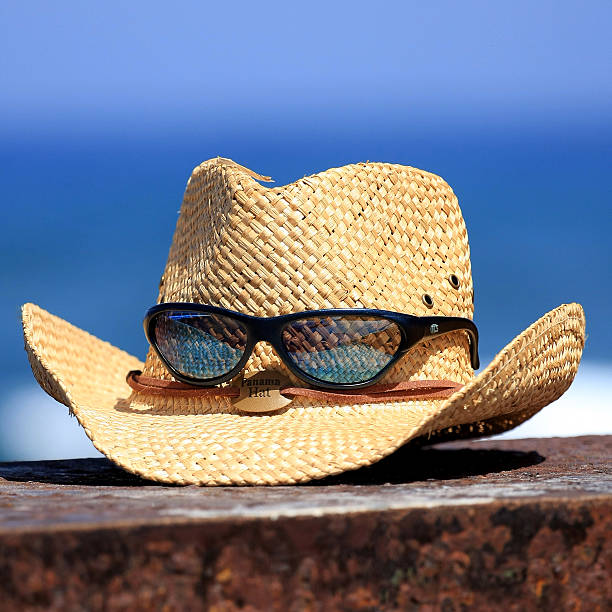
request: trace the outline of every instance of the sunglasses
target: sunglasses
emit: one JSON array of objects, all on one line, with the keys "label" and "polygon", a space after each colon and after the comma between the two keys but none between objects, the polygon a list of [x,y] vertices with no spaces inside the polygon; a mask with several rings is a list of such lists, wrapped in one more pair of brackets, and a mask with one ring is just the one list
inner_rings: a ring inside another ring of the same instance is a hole
[{"label": "sunglasses", "polygon": [[257,342],[268,341],[286,365],[298,378],[314,386],[326,388],[361,388],[377,382],[402,355],[423,340],[458,330],[464,330],[468,334],[472,368],[479,369],[478,332],[474,323],[467,318],[436,316],[417,316],[382,310],[358,308],[314,310],[266,318],[248,315],[213,306],[187,303],[162,303],[149,309],[144,320],[144,328],[147,339],[171,374],[179,381],[196,386],[211,386],[231,380],[244,368]]}]

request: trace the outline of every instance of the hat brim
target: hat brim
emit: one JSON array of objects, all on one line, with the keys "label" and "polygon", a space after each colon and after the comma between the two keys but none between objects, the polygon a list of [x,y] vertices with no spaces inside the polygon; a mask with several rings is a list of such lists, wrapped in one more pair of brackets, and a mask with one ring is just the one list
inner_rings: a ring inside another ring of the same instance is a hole
[{"label": "hat brim", "polygon": [[25,346],[35,377],[46,392],[70,408],[97,449],[121,467],[148,479],[179,484],[223,485],[288,484],[307,481],[369,465],[385,457],[410,440],[427,436],[433,440],[490,435],[515,427],[566,392],[577,372],[586,333],[583,309],[577,304],[563,305],[547,313],[508,344],[479,375],[446,400],[397,401],[364,405],[334,405],[324,402],[305,406],[296,401],[278,413],[262,415],[234,414],[226,398],[180,398],[152,396],[132,391],[125,381],[127,372],[144,366],[140,360],[30,303],[22,307]]}]

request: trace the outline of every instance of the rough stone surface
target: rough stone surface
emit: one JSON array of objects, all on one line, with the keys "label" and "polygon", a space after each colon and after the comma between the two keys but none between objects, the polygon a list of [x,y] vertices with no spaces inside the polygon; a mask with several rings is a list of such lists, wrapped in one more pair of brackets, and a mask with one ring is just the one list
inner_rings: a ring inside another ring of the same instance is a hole
[{"label": "rough stone surface", "polygon": [[308,485],[287,487],[207,488],[160,486],[125,473],[104,459],[7,463],[0,464],[0,610],[7,610],[364,610],[463,610],[474,609],[539,610],[611,610],[612,602],[612,437],[592,436],[578,438],[449,443],[430,448],[407,447],[374,466]]}]

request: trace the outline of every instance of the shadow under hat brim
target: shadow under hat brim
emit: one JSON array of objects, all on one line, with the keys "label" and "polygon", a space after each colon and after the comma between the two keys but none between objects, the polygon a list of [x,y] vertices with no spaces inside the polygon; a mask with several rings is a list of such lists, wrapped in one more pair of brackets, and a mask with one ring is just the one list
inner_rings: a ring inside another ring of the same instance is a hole
[{"label": "shadow under hat brim", "polygon": [[585,323],[582,307],[576,304],[563,305],[547,313],[508,344],[482,372],[447,400],[409,401],[357,405],[303,404],[296,400],[280,413],[261,415],[235,414],[226,398],[180,398],[152,396],[132,391],[125,380],[128,371],[143,368],[142,361],[30,303],[21,308],[25,345],[34,375],[44,390],[72,411],[97,449],[126,470],[152,480],[181,484],[222,485],[288,484],[308,481],[369,465],[385,457],[410,440],[424,437],[433,441],[495,434],[515,427],[566,392],[576,374],[584,345]]}]

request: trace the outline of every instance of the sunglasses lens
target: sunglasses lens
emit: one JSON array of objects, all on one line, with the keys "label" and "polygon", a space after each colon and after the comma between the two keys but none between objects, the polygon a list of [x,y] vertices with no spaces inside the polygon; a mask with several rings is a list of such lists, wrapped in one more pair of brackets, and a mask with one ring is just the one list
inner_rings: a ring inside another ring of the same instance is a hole
[{"label": "sunglasses lens", "polygon": [[175,311],[161,313],[155,317],[153,324],[154,335],[159,351],[174,369],[185,376],[201,380],[212,379],[227,374],[237,365],[244,354],[247,342],[247,331],[239,322],[229,317],[213,314]]},{"label": "sunglasses lens", "polygon": [[363,383],[373,378],[390,363],[397,352],[401,342],[401,333],[397,324],[384,318],[361,316],[325,316],[293,321],[283,328],[282,339],[287,352],[297,368],[316,379],[333,383]]}]

